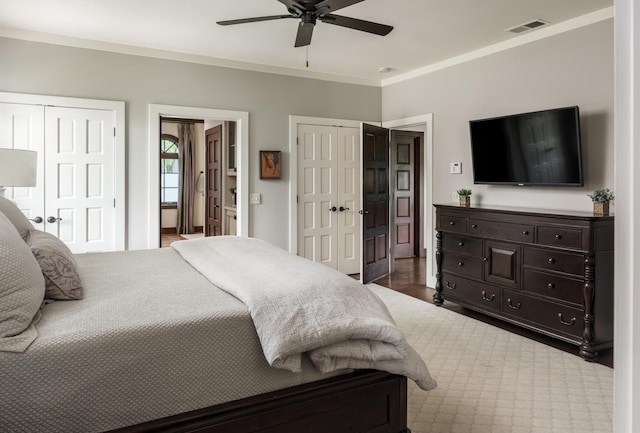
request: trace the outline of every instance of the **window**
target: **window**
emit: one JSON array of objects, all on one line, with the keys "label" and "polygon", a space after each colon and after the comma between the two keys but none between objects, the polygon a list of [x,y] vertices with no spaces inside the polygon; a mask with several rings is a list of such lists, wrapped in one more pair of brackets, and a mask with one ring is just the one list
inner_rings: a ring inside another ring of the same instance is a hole
[{"label": "window", "polygon": [[178,141],[177,137],[167,134],[162,134],[161,139],[160,159],[161,169],[161,202],[162,206],[177,206],[179,190],[179,186]]}]

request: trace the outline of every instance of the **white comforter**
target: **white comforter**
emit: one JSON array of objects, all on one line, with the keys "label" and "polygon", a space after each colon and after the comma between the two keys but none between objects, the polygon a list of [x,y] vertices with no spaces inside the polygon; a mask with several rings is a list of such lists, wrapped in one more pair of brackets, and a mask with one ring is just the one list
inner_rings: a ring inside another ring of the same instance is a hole
[{"label": "white comforter", "polygon": [[189,263],[218,287],[240,299],[249,309],[267,361],[273,367],[294,371],[300,371],[303,353],[307,353],[316,367],[323,372],[354,368],[371,368],[404,375],[414,380],[421,388],[428,390],[437,387],[421,357],[408,345],[402,332],[396,325],[383,302],[366,287],[349,277],[320,264],[298,257],[258,239],[226,236],[174,242],[172,246]]}]

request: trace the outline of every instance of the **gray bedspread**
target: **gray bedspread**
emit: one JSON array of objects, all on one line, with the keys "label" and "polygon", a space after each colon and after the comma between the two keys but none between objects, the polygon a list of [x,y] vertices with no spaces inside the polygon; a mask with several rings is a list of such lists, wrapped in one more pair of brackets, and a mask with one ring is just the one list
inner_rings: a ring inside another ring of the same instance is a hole
[{"label": "gray bedspread", "polygon": [[218,289],[170,249],[154,250],[80,255],[76,257],[85,289],[85,299],[77,301],[56,301],[44,307],[41,321],[37,325],[38,337],[25,353],[0,352],[0,432],[83,433],[103,431],[213,405],[328,377],[320,373],[305,359],[301,374],[270,368],[264,357],[248,309],[234,297]]},{"label": "gray bedspread", "polygon": [[218,287],[234,295],[246,305],[251,315],[266,358],[271,366],[296,372],[300,370],[302,357],[307,354],[316,367],[323,372],[354,368],[382,370],[409,377],[426,391],[437,387],[424,362],[407,343],[403,332],[398,328],[384,303],[366,287],[357,281],[324,265],[299,257],[259,239],[233,236],[217,236],[175,243],[171,246],[188,262]]}]

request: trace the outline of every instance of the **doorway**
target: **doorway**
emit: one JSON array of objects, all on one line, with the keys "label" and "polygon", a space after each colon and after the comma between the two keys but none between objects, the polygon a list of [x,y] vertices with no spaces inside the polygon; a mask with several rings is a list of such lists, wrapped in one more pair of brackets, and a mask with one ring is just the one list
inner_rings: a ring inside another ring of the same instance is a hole
[{"label": "doorway", "polygon": [[425,257],[424,238],[423,234],[424,220],[421,210],[423,175],[421,154],[423,150],[424,133],[420,131],[398,130],[391,130],[391,170],[393,193],[391,232],[391,255],[396,259],[419,257]]},{"label": "doorway", "polygon": [[[423,245],[422,250],[426,255],[426,283],[427,287],[435,287],[436,280],[435,275],[435,246],[436,240],[434,234],[434,226],[435,212],[433,206],[433,113],[383,122],[383,126],[393,131],[398,130],[417,132],[423,132],[422,148],[419,156],[421,160],[420,201],[417,206],[422,217],[422,221],[420,224],[421,233],[419,235]],[[395,260],[391,260],[392,273],[395,267]]]},{"label": "doorway", "polygon": [[235,144],[236,166],[234,172],[236,180],[234,218],[237,236],[249,236],[248,197],[248,155],[249,117],[248,112],[192,107],[173,106],[152,104],[149,107],[149,197],[149,215],[148,248],[156,248],[160,247],[160,198],[160,168],[158,163],[160,155],[160,147],[156,144],[160,143],[160,117],[169,117],[199,119],[236,122],[235,136],[236,140]]},{"label": "doorway", "polygon": [[204,177],[204,120],[170,117],[161,117],[160,153],[159,157],[160,175],[160,209],[161,245],[166,245],[168,240],[176,240],[184,239],[203,234],[204,216],[204,197],[203,193]]}]

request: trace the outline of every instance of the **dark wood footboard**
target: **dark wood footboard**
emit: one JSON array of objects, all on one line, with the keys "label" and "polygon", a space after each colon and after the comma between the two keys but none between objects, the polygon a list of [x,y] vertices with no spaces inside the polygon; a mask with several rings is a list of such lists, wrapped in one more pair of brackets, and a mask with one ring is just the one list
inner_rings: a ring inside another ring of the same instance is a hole
[{"label": "dark wood footboard", "polygon": [[251,432],[292,433],[306,432],[311,433],[369,432],[382,433],[411,433],[407,426],[407,381],[405,377],[378,371],[357,371],[349,374],[256,396],[113,431],[119,433],[162,432],[181,433],[187,432],[210,433],[247,433]]}]

